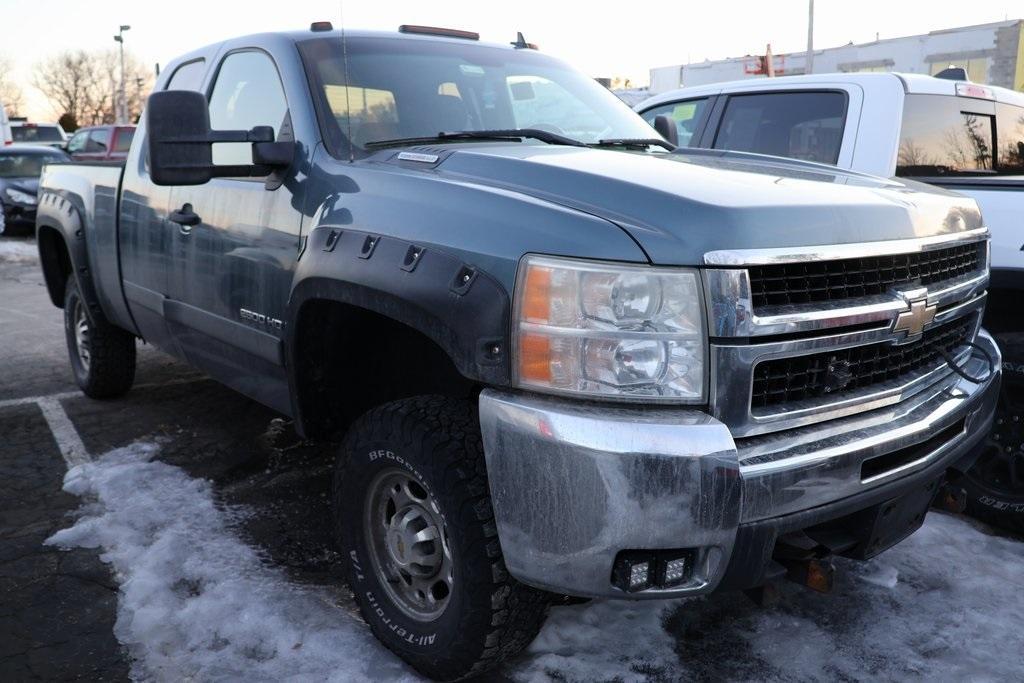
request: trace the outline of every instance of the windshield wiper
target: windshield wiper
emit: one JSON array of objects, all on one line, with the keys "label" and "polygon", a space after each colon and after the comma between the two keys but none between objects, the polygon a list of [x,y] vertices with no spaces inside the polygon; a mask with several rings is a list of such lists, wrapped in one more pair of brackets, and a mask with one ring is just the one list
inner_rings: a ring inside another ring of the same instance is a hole
[{"label": "windshield wiper", "polygon": [[582,142],[565,136],[540,129],[525,128],[517,129],[472,130],[448,132],[441,132],[434,136],[419,137],[372,141],[363,144],[367,148],[376,148],[392,146],[437,143],[441,142],[464,140],[497,140],[518,141],[526,138],[535,139],[549,144],[575,146],[587,146]]},{"label": "windshield wiper", "polygon": [[666,140],[659,138],[613,138],[609,139],[603,139],[598,142],[587,145],[593,147],[621,147],[644,148],[651,146],[659,146],[669,151],[674,151],[677,147]]}]

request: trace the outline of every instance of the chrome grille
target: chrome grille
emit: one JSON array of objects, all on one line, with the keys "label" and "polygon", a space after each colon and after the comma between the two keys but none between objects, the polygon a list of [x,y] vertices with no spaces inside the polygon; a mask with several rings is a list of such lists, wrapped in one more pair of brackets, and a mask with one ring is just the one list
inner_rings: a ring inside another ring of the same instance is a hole
[{"label": "chrome grille", "polygon": [[845,394],[907,377],[916,371],[931,370],[943,364],[942,353],[952,354],[972,340],[974,335],[975,321],[960,319],[927,331],[916,341],[901,345],[890,343],[878,343],[808,355],[768,360],[758,363],[754,366],[751,405],[753,413],[766,409],[776,409],[787,404],[817,398],[833,401],[838,400]]},{"label": "chrome grille", "polygon": [[[706,254],[704,275],[710,334],[710,409],[739,438],[779,431],[899,403],[951,374],[938,350],[950,353],[957,362],[966,362],[983,313],[988,282],[988,230],[979,228],[962,232],[902,240],[807,247],[719,251]],[[914,339],[908,340],[902,322],[923,303],[935,316]],[[830,375],[829,364],[839,369]]]},{"label": "chrome grille", "polygon": [[755,308],[840,300],[883,294],[894,286],[926,286],[960,277],[978,271],[984,262],[984,242],[918,252],[823,261],[754,266],[749,269],[752,303]]}]

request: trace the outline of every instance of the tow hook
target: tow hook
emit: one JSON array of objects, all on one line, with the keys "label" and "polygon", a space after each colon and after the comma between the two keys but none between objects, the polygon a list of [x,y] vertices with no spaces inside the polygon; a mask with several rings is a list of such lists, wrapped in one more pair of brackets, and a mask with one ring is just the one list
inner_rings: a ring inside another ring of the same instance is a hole
[{"label": "tow hook", "polygon": [[785,578],[820,593],[830,593],[834,586],[835,567],[832,561],[833,551],[829,546],[821,543],[801,532],[781,536],[776,543],[773,559],[786,569]]},{"label": "tow hook", "polygon": [[967,502],[967,496],[966,492],[963,488],[947,482],[941,485],[933,501],[932,506],[937,509],[957,514],[965,512]]}]

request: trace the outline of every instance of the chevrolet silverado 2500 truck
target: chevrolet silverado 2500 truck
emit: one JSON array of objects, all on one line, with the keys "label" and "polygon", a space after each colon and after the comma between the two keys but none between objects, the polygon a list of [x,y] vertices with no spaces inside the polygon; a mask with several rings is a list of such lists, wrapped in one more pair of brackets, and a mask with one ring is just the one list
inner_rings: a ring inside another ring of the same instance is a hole
[{"label": "chevrolet silverado 2500 truck", "polygon": [[982,519],[1024,533],[1024,324],[1019,301],[1024,284],[1024,93],[968,82],[962,69],[947,69],[935,77],[918,74],[876,73],[822,74],[731,82],[676,90],[654,96],[635,107],[648,122],[667,115],[680,145],[769,154],[818,161],[875,175],[906,177],[964,194],[977,200],[991,235],[991,282],[983,325],[994,334],[1004,354],[1002,393],[993,426],[975,465],[957,485],[966,496],[968,512]]},{"label": "chevrolet silverado 2500 truck", "polygon": [[52,302],[64,309],[71,367],[86,395],[110,398],[130,389],[136,339],[144,339],[289,417],[307,438],[345,433],[334,482],[334,521],[354,596],[375,635],[421,672],[443,680],[475,675],[516,653],[538,632],[552,597],[664,598],[759,587],[787,575],[823,588],[830,554],[869,558],[916,530],[937,492],[989,426],[999,386],[999,350],[980,326],[988,278],[989,240],[975,201],[921,184],[881,179],[814,164],[729,153],[717,157],[673,152],[644,121],[598,84],[524,42],[487,46],[468,33],[407,26],[397,33],[339,33],[315,30],[238,38],[193,52],[171,63],[155,88],[125,164],[49,165],[43,175],[37,225],[42,264]]}]

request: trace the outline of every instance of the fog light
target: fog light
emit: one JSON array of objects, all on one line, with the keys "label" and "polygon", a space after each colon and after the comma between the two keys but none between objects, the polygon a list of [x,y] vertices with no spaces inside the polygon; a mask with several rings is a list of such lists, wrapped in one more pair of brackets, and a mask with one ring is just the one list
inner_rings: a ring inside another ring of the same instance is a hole
[{"label": "fog light", "polygon": [[685,582],[687,580],[689,572],[689,555],[679,556],[680,557],[670,558],[664,557],[659,559],[656,580],[657,586],[665,588],[675,586]]},{"label": "fog light", "polygon": [[613,585],[627,592],[635,592],[644,590],[652,586],[654,559],[652,555],[636,553],[621,553],[614,564],[612,580]]}]

